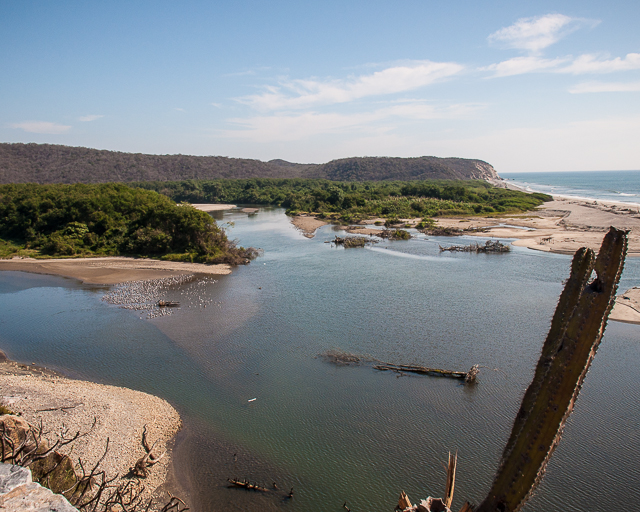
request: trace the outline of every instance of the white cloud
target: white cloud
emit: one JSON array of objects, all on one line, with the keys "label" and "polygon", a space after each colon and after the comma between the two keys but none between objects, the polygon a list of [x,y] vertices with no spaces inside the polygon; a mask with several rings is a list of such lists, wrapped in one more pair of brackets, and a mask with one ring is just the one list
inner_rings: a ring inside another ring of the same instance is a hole
[{"label": "white cloud", "polygon": [[85,122],[90,122],[104,117],[104,115],[89,115],[85,116],[82,116],[78,118],[78,121]]},{"label": "white cloud", "polygon": [[640,92],[640,81],[636,82],[601,82],[593,81],[591,82],[586,82],[578,84],[570,88],[569,92],[573,94],[609,92]]},{"label": "white cloud", "polygon": [[174,107],[174,110],[180,112],[185,112],[185,109],[183,108],[178,107]]},{"label": "white cloud", "polygon": [[640,53],[629,53],[624,58],[604,59],[592,54],[584,54],[574,59],[567,57],[548,59],[536,56],[526,56],[514,58],[482,68],[481,71],[494,71],[493,77],[500,77],[516,75],[534,72],[548,72],[572,74],[602,74],[640,69]]},{"label": "white cloud", "polygon": [[524,57],[517,57],[479,69],[483,71],[494,71],[494,77],[500,77],[517,75],[534,72],[553,71],[568,60],[567,58],[546,59],[534,56],[528,56]]},{"label": "white cloud", "polygon": [[[537,53],[555,43],[587,21],[582,19],[574,18],[560,14],[549,14],[542,16],[518,19],[513,25],[501,29],[488,36],[489,43],[496,43],[507,48],[525,50],[532,53]],[[593,25],[598,22],[588,22]]]},{"label": "white cloud", "polygon": [[25,121],[20,123],[15,123],[11,125],[12,128],[21,129],[29,133],[48,134],[62,134],[71,129],[71,126],[45,121]]},{"label": "white cloud", "polygon": [[262,94],[247,96],[237,100],[243,103],[262,111],[306,108],[311,106],[344,103],[366,97],[392,94],[417,89],[457,74],[463,70],[463,66],[457,63],[422,61],[417,61],[406,65],[391,67],[368,75],[364,75],[344,80],[319,81],[315,79],[282,81],[278,87],[271,86]]},{"label": "white cloud", "polygon": [[598,55],[586,54],[582,55],[575,59],[572,64],[559,70],[564,73],[580,74],[597,73],[607,73],[640,69],[640,53],[629,53],[623,58],[617,57],[613,59],[598,59]]},{"label": "white cloud", "polygon": [[351,114],[307,112],[296,114],[279,114],[230,119],[229,122],[239,125],[239,129],[225,131],[223,135],[229,138],[239,138],[262,143],[268,142],[297,141],[307,139],[321,134],[354,133],[362,134],[383,133],[394,130],[401,121],[463,118],[483,107],[482,105],[468,104],[451,105],[446,107],[435,107],[424,102],[413,100],[405,102],[400,102],[369,112]]}]

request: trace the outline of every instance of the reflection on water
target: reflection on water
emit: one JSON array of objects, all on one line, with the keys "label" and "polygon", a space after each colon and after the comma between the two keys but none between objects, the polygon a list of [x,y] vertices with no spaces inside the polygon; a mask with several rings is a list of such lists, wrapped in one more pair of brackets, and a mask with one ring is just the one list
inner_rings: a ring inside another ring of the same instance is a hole
[{"label": "reflection on water", "polygon": [[[24,274],[0,273],[0,343],[13,358],[59,367],[79,376],[141,389],[165,397],[177,407],[185,419],[186,430],[179,436],[175,456],[178,479],[191,486],[195,510],[340,510],[345,500],[352,510],[392,510],[402,489],[413,499],[445,493],[442,464],[449,450],[459,450],[459,464],[454,509],[466,499],[478,502],[488,489],[522,394],[529,381],[571,260],[567,257],[516,248],[509,254],[440,253],[438,244],[447,240],[419,238],[406,242],[384,241],[373,248],[343,250],[322,242],[334,238],[333,226],[322,227],[315,239],[303,239],[278,209],[265,209],[254,217],[228,212],[222,221],[235,222],[230,236],[265,250],[264,257],[196,290],[211,307],[182,307],[176,314],[148,322],[133,314],[99,302],[104,291],[46,277],[48,287],[20,286]],[[634,462],[640,454],[638,397],[638,326],[611,323],[544,482],[525,510],[595,510],[593,503],[614,502],[622,508],[640,501],[639,472]],[[453,380],[377,372],[370,367],[336,367],[315,356],[332,348],[387,361],[464,370],[476,363],[483,366],[477,386],[468,388]],[[248,478],[278,489],[264,495],[226,488],[227,477]],[[629,260],[621,289],[639,284],[640,272],[637,260]],[[184,300],[185,288],[169,291],[167,300]],[[294,499],[283,499],[294,486]]]}]

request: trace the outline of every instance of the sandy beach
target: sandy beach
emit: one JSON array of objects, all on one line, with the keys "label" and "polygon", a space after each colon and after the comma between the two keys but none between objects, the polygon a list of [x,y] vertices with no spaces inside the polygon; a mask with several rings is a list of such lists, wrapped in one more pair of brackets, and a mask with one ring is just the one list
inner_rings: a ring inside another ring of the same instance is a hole
[{"label": "sandy beach", "polygon": [[[9,361],[1,361],[0,366],[0,401],[34,426],[42,422],[49,440],[54,442],[56,434],[66,429],[70,433],[80,432],[89,434],[76,440],[73,444],[72,459],[77,462],[79,457],[86,466],[93,467],[104,452],[109,437],[109,450],[99,467],[109,475],[124,479],[130,469],[145,452],[141,442],[143,429],[146,424],[148,441],[152,443],[158,440],[156,451],[158,455],[166,452],[159,462],[150,468],[148,477],[142,481],[147,498],[156,495],[166,501],[167,496],[160,487],[165,483],[171,459],[172,440],[181,427],[181,420],[176,410],[165,400],[139,391],[66,378],[45,369]],[[61,451],[69,454],[69,446]]]},{"label": "sandy beach", "polygon": [[[601,202],[556,198],[532,211],[520,214],[483,217],[439,217],[435,219],[438,226],[463,229],[470,228],[482,228],[487,231],[476,233],[464,233],[473,236],[516,239],[512,245],[520,246],[542,251],[566,254],[572,254],[581,247],[587,246],[597,251],[602,243],[602,239],[610,226],[630,230],[628,256],[635,257],[640,256],[640,208],[621,203]],[[312,238],[315,234],[315,229],[327,223],[310,216],[296,216],[291,218],[291,222],[307,237]],[[344,226],[345,230],[353,234],[374,235],[382,229],[370,228],[362,226]],[[400,219],[402,224],[414,225],[422,219]],[[369,219],[360,223],[369,225],[380,219]]]},{"label": "sandy beach", "polygon": [[206,212],[219,211],[229,210],[237,208],[237,205],[225,204],[192,204],[192,206],[199,210]]},{"label": "sandy beach", "polygon": [[55,275],[77,279],[87,284],[101,284],[110,285],[129,281],[157,279],[179,275],[195,274],[222,275],[231,274],[231,266],[224,264],[210,265],[206,264],[175,262],[147,259],[139,259],[123,257],[106,257],[102,258],[37,259],[29,258],[18,258],[7,260],[0,260],[0,270],[29,272],[34,273]]},{"label": "sandy beach", "polygon": [[316,218],[312,216],[299,215],[291,217],[291,221],[293,225],[301,231],[305,237],[309,238],[313,238],[315,236],[315,232],[318,228],[327,224],[327,222]]},{"label": "sandy beach", "polygon": [[553,201],[548,202],[531,212],[516,215],[484,218],[470,217],[437,218],[437,224],[442,227],[471,228],[489,228],[485,233],[478,233],[477,236],[488,236],[494,238],[508,238],[517,239],[512,245],[520,246],[542,251],[566,254],[572,254],[581,247],[589,247],[597,251],[605,234],[610,226],[630,230],[628,256],[640,256],[640,214],[637,207],[630,206],[625,204],[575,200],[557,198]]}]

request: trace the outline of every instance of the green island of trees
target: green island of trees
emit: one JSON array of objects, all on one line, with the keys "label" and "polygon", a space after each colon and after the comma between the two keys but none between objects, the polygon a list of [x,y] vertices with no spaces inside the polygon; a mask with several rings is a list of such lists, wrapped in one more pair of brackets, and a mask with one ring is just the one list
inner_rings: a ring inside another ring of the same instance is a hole
[{"label": "green island of trees", "polygon": [[178,204],[165,196],[149,190],[111,183],[96,185],[77,184],[73,185],[50,185],[20,184],[0,185],[0,257],[23,255],[35,257],[60,257],[115,256],[120,255],[154,257],[176,261],[241,264],[256,256],[256,250],[238,247],[215,222],[211,216],[186,204]]},{"label": "green island of trees", "polygon": [[391,181],[349,182],[309,179],[280,179],[257,178],[233,180],[229,179],[141,182],[132,185],[156,191],[169,197],[175,201],[186,201],[192,203],[226,203],[282,206],[287,209],[287,214],[311,213],[323,218],[332,218],[347,222],[357,222],[364,219],[378,217],[389,219],[400,218],[429,218],[447,215],[490,215],[528,211],[553,198],[547,195],[538,193],[531,194],[495,187],[484,181],[439,180],[423,181]]}]

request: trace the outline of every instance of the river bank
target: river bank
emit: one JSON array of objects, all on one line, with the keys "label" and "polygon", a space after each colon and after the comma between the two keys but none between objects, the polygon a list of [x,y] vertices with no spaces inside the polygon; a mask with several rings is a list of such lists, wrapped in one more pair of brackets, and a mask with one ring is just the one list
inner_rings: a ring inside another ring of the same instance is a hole
[{"label": "river bank", "polygon": [[[512,245],[526,247],[536,250],[561,254],[573,254],[581,247],[588,247],[598,251],[604,235],[610,226],[630,230],[628,256],[635,257],[640,256],[640,209],[627,204],[610,202],[579,200],[556,197],[553,201],[548,202],[530,212],[510,215],[495,215],[484,217],[469,216],[439,217],[435,219],[437,227],[471,230],[477,229],[482,230],[477,232],[468,231],[462,234],[473,236],[516,239]],[[296,216],[291,218],[292,224],[302,231],[305,237],[312,238],[316,229],[328,223],[310,216]],[[344,229],[353,234],[375,235],[383,229],[367,228],[360,226],[345,226]],[[422,219],[400,219],[399,227],[414,226]],[[382,219],[369,219],[359,223],[369,225]]]},{"label": "river bank", "polygon": [[177,411],[166,401],[156,396],[126,388],[70,379],[46,368],[4,360],[0,361],[1,403],[20,415],[32,425],[43,424],[46,438],[54,442],[57,434],[67,431],[69,436],[79,432],[86,435],[80,437],[73,443],[70,455],[74,462],[81,460],[86,468],[91,468],[103,457],[108,439],[108,451],[98,467],[110,477],[119,476],[115,483],[126,480],[130,470],[145,453],[142,443],[142,434],[145,427],[150,444],[156,443],[155,454],[166,453],[149,471],[148,477],[143,480],[145,500],[154,497],[166,502],[167,495],[164,488],[171,462],[171,454],[174,437],[181,428],[181,419]]},{"label": "river bank", "polygon": [[98,258],[39,259],[27,258],[16,258],[8,260],[0,260],[0,270],[17,271],[53,275],[77,279],[86,284],[101,284],[108,285],[141,280],[158,279],[180,275],[196,274],[219,275],[226,275],[231,273],[231,265],[223,264],[211,265],[207,264],[164,261],[160,260],[122,257],[103,257]]}]

